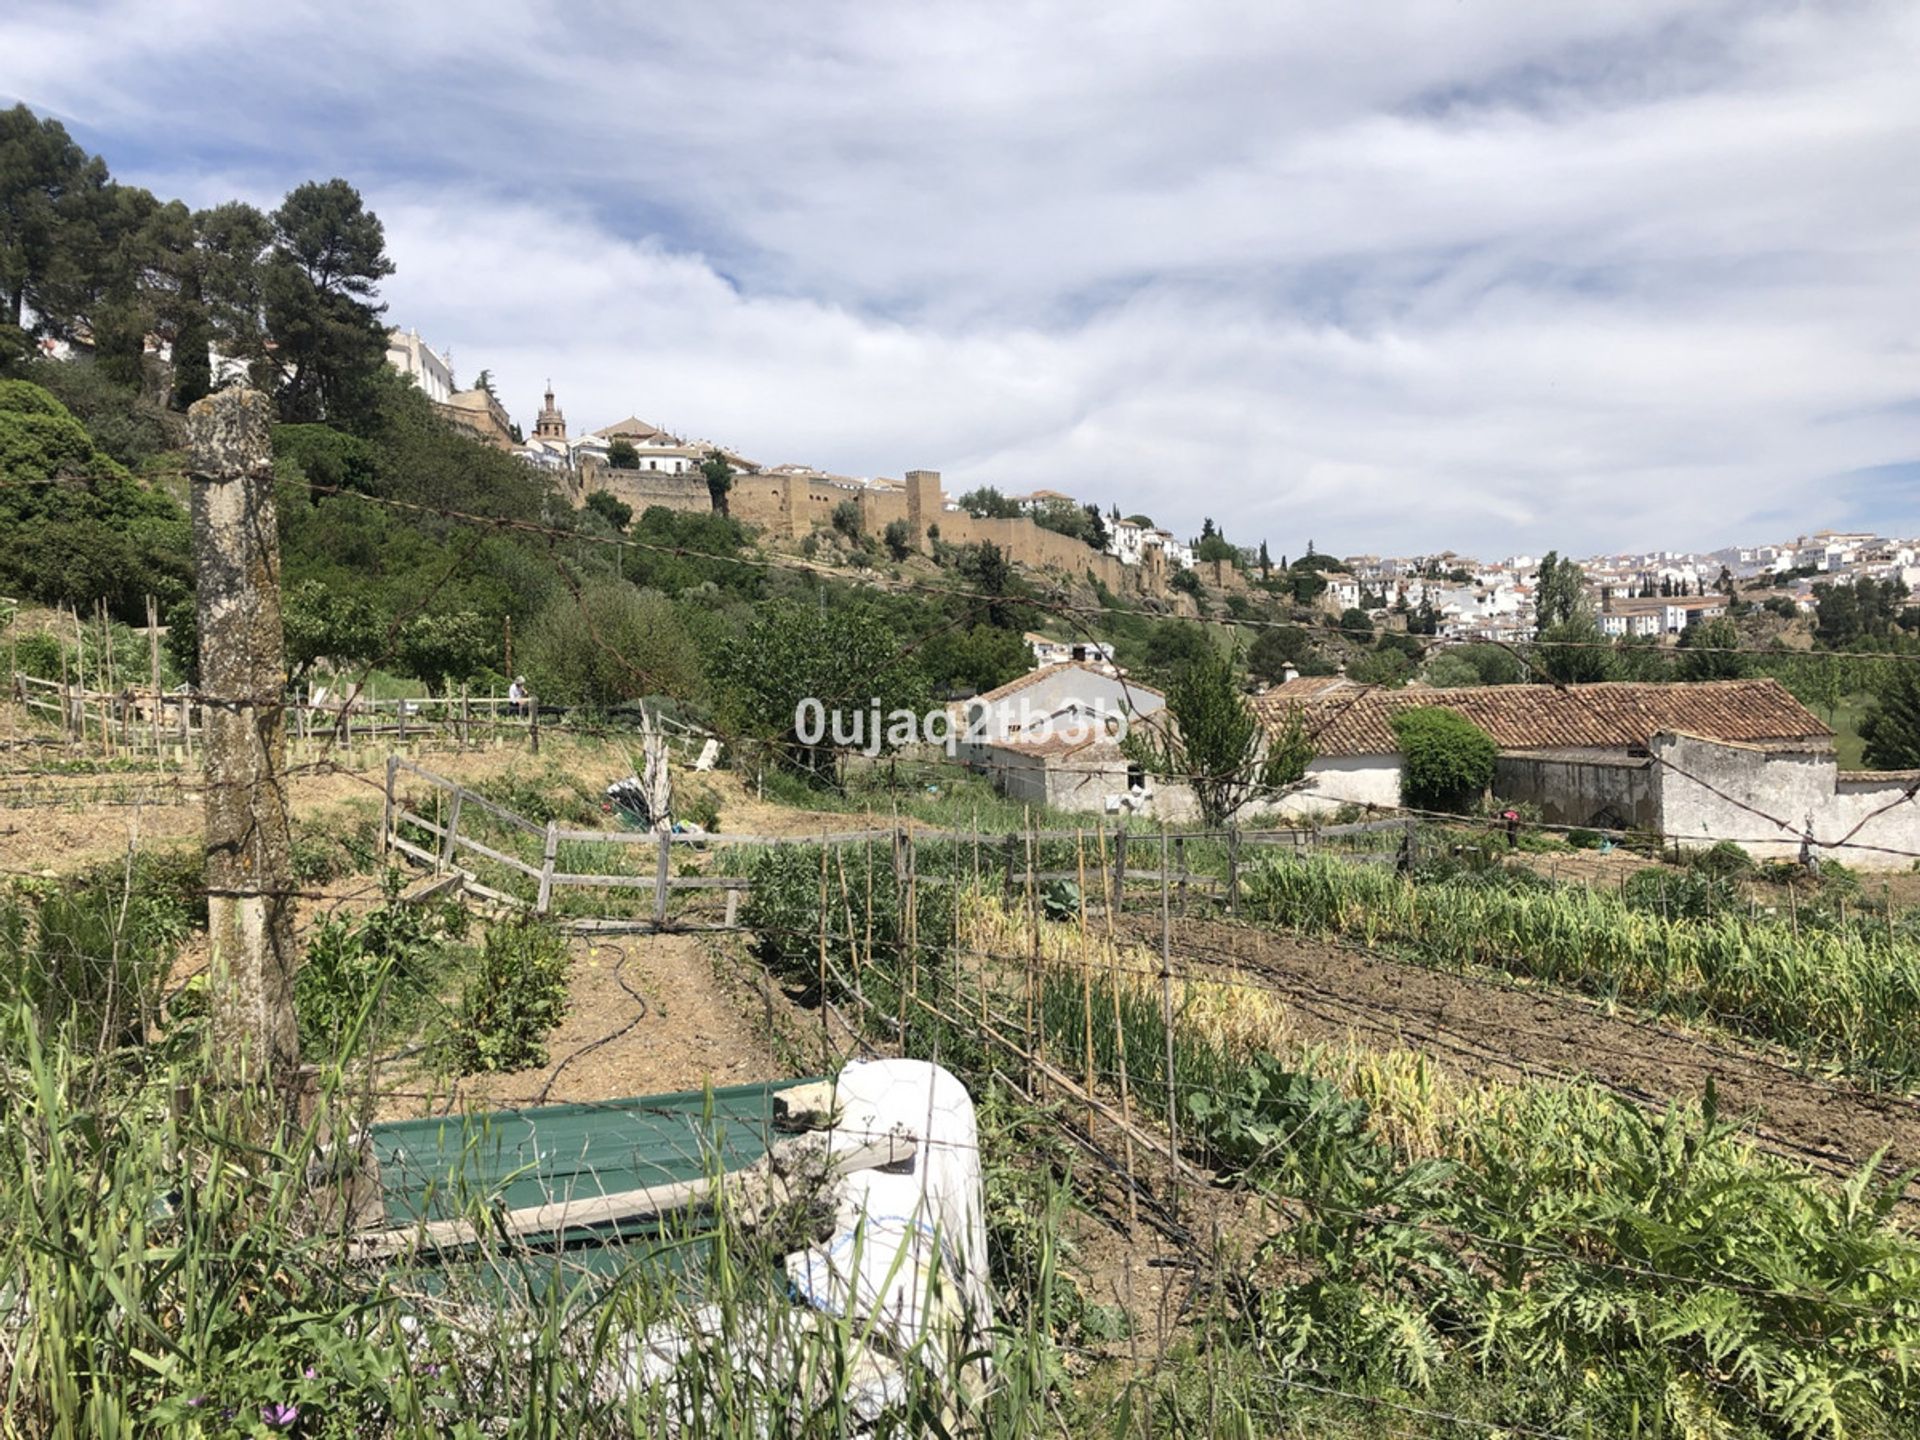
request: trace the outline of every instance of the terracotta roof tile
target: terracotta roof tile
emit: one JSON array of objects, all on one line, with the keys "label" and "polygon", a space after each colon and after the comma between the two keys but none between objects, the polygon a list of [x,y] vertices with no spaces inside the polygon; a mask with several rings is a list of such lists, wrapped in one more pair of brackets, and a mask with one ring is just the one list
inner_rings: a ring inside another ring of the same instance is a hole
[{"label": "terracotta roof tile", "polygon": [[1708,739],[1744,743],[1790,740],[1811,741],[1826,749],[1834,733],[1775,680],[1770,678],[1678,684],[1616,682],[1569,686],[1531,685],[1404,690],[1361,687],[1310,694],[1279,687],[1254,702],[1270,724],[1297,704],[1322,756],[1394,754],[1398,747],[1390,723],[1393,713],[1408,706],[1445,707],[1459,712],[1481,727],[1504,750],[1620,748],[1645,745],[1655,734],[1681,732]]}]

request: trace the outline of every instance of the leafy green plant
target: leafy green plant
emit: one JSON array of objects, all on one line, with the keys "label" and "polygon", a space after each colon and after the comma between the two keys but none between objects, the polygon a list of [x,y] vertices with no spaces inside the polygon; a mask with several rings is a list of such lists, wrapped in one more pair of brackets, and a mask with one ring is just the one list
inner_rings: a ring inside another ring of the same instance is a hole
[{"label": "leafy green plant", "polygon": [[1697,869],[1678,872],[1656,867],[1639,870],[1625,881],[1621,893],[1628,908],[1665,919],[1704,919],[1737,904],[1737,898],[1728,882],[1710,871]]},{"label": "leafy green plant", "polygon": [[462,1074],[521,1070],[547,1063],[547,1037],[565,1015],[568,1004],[566,985],[567,949],[564,939],[551,929],[528,922],[495,926],[487,933],[476,969],[466,985],[448,1035],[455,1068]]},{"label": "leafy green plant", "polygon": [[721,815],[719,796],[709,787],[695,784],[677,786],[674,797],[674,809],[679,818],[698,825],[709,833],[719,832]]},{"label": "leafy green plant", "polygon": [[1463,812],[1472,809],[1492,782],[1497,749],[1492,739],[1479,727],[1455,711],[1437,707],[1411,707],[1397,711],[1390,720],[1402,756],[1401,785],[1402,801],[1411,808]]},{"label": "leafy green plant", "polygon": [[371,1020],[382,1034],[408,1033],[415,1026],[449,960],[449,945],[465,934],[468,913],[459,904],[411,905],[397,901],[399,872],[389,872],[387,903],[356,920],[337,915],[324,918],[309,940],[303,963],[295,978],[295,1005],[303,1053],[337,1057],[346,1038]]},{"label": "leafy green plant", "polygon": [[1755,868],[1753,859],[1744,848],[1732,841],[1719,841],[1706,849],[1688,852],[1686,863],[1689,868],[1708,875],[1729,879],[1751,874]]},{"label": "leafy green plant", "polygon": [[41,883],[16,887],[13,895],[0,903],[0,1008],[25,1007],[43,1031],[78,1034],[105,1048],[138,1043],[155,1015],[171,962],[194,922],[194,907],[166,884],[163,861],[155,860],[153,867],[108,865],[60,885]]}]

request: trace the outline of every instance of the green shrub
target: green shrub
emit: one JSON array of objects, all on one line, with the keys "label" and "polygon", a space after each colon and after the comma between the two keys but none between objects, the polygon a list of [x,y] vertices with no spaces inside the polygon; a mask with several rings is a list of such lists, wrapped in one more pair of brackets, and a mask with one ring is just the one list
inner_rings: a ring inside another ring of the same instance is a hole
[{"label": "green shrub", "polygon": [[14,661],[20,673],[37,678],[57,681],[63,677],[65,648],[56,636],[47,631],[36,631],[19,636],[14,648]]},{"label": "green shrub", "polygon": [[707,832],[717,832],[720,827],[720,813],[719,798],[713,790],[701,785],[686,785],[676,789],[674,797],[674,811],[680,819],[698,825]]},{"label": "green shrub", "polygon": [[568,956],[565,940],[553,930],[529,922],[496,926],[487,934],[477,969],[465,988],[450,1036],[454,1065],[460,1074],[515,1071],[544,1065],[548,1058],[547,1038],[567,1011],[566,973]]},{"label": "green shrub", "polygon": [[1728,882],[1709,871],[1691,870],[1676,872],[1661,868],[1646,868],[1630,876],[1622,886],[1622,895],[1629,908],[1665,919],[1702,919],[1735,905],[1736,899]]},{"label": "green shrub", "polygon": [[335,914],[324,919],[313,934],[295,981],[295,1009],[304,1053],[341,1057],[356,1027],[370,1020],[383,1035],[410,1033],[416,1025],[447,963],[450,943],[465,934],[468,913],[458,904],[420,905],[398,904],[399,872],[391,872],[385,884],[389,902],[354,921]]},{"label": "green shrub", "polygon": [[1456,711],[1438,707],[1415,707],[1399,710],[1390,720],[1402,755],[1401,790],[1403,804],[1416,809],[1461,812],[1471,810],[1492,782],[1497,748],[1488,734]]},{"label": "green shrub", "polygon": [[1566,833],[1567,843],[1576,849],[1587,850],[1598,849],[1602,843],[1603,837],[1595,830],[1583,828],[1575,828]]},{"label": "green shrub", "polygon": [[1730,841],[1719,841],[1707,849],[1689,852],[1686,864],[1689,868],[1705,874],[1722,878],[1731,878],[1752,873],[1755,867],[1752,857],[1737,843]]}]

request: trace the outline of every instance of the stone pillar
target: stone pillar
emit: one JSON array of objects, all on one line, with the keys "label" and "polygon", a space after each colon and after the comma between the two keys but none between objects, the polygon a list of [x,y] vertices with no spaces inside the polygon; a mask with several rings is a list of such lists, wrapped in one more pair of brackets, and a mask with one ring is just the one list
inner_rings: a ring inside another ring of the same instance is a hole
[{"label": "stone pillar", "polygon": [[292,987],[295,964],[284,719],[285,672],[271,444],[272,402],[256,390],[227,388],[199,401],[189,411],[191,511],[197,577],[197,619],[205,735],[205,835],[214,1044],[227,1077],[291,1085],[299,1062]]}]

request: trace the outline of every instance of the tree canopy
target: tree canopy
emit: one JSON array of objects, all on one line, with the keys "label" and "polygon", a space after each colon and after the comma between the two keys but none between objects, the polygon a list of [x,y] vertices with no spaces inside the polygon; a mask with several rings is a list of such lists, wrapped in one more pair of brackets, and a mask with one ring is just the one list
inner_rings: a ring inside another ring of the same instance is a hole
[{"label": "tree canopy", "polygon": [[1295,711],[1270,735],[1236,685],[1237,659],[1208,646],[1179,667],[1168,686],[1165,712],[1138,721],[1125,742],[1127,753],[1156,775],[1189,783],[1207,826],[1224,825],[1257,796],[1279,791],[1301,780],[1313,754],[1301,717]]},{"label": "tree canopy", "polygon": [[1908,662],[1887,665],[1889,674],[1861,721],[1860,730],[1865,743],[1864,758],[1870,767],[1888,770],[1920,769],[1920,664]]},{"label": "tree canopy", "polygon": [[1458,712],[1442,707],[1410,707],[1397,711],[1390,720],[1401,754],[1401,791],[1403,803],[1411,808],[1457,812],[1470,810],[1492,783],[1497,755],[1496,743],[1480,728]]}]

